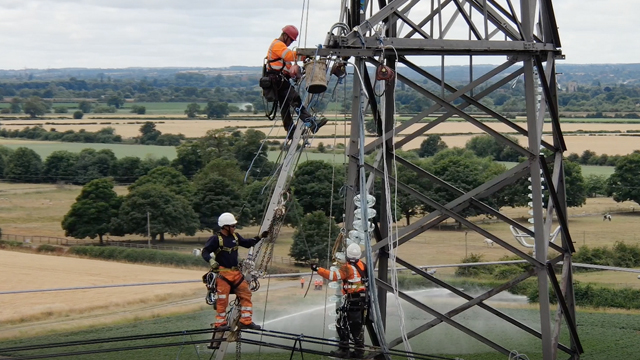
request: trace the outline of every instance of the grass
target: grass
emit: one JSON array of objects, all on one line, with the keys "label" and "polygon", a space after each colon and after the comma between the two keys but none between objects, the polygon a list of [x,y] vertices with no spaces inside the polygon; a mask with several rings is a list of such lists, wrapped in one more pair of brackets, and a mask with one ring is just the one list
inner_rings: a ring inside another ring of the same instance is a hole
[{"label": "grass", "polygon": [[615,167],[611,166],[603,166],[585,165],[581,165],[582,171],[583,176],[594,175],[604,175],[608,177],[614,173]]},{"label": "grass", "polygon": [[77,153],[86,148],[91,148],[96,150],[107,149],[112,150],[117,158],[121,158],[127,156],[134,156],[142,158],[151,156],[157,158],[165,156],[170,160],[176,158],[176,147],[168,146],[138,145],[114,144],[82,143],[54,142],[46,141],[24,140],[0,138],[0,145],[15,149],[19,147],[27,147],[33,150],[40,155],[43,160],[55,151],[64,150]]},{"label": "grass", "polygon": [[[184,116],[184,112],[188,105],[192,102],[168,102],[164,103],[158,102],[136,102],[132,103],[126,103],[123,110],[119,110],[119,112],[125,112],[129,113],[132,106],[135,105],[141,106],[145,106],[147,115],[180,115]],[[198,103],[203,109],[206,105],[206,103]]]},{"label": "grass", "polygon": [[[301,154],[300,163],[310,160],[320,160],[325,161],[330,163],[341,164],[345,163],[344,153],[335,153],[337,154],[329,153],[322,153],[306,151]],[[269,151],[268,155],[269,161],[276,161],[280,155],[281,151]],[[319,140],[315,140],[316,144],[316,146]]]},{"label": "grass", "polygon": [[[635,359],[640,348],[637,342],[637,333],[640,328],[640,315],[633,312],[614,313],[610,312],[579,311],[577,315],[580,340],[585,352],[580,358],[587,360]],[[210,309],[182,315],[168,316],[105,327],[91,328],[82,330],[0,342],[0,349],[10,347],[117,337],[208,328],[212,313]],[[204,346],[180,346],[180,341],[198,341],[207,342],[208,335],[198,335],[146,340],[135,342],[123,342],[70,347],[55,349],[42,349],[18,353],[14,355],[37,355],[88,350],[106,349],[130,346],[175,343],[172,347],[77,356],[69,359],[97,359],[106,360],[128,358],[155,360],[181,358],[208,358],[210,353],[204,350]],[[507,358],[447,325],[440,325],[436,328],[412,340],[413,351],[453,358],[458,357],[471,360],[491,360]],[[455,318],[497,343],[527,355],[529,359],[542,359],[540,341],[509,325],[495,321],[482,324],[483,328],[474,328],[474,322],[462,313]],[[529,324],[539,323],[538,310],[524,309],[500,308],[508,315]],[[287,352],[272,353],[263,348],[261,354],[244,344],[242,355],[243,359],[282,359],[290,354]],[[562,326],[561,343],[568,344],[568,337],[566,326]],[[293,327],[286,331],[299,334],[302,329]],[[233,346],[227,358],[235,358]],[[317,356],[304,355],[309,359],[321,359]],[[294,355],[294,359],[299,359],[301,355]],[[273,339],[262,338],[267,342]]]},{"label": "grass", "polygon": [[[123,107],[117,110],[117,113],[122,114],[126,113],[132,115],[134,114],[130,112],[133,105],[145,106],[147,115],[184,115],[184,111],[191,102],[126,102]],[[52,108],[59,106],[63,106],[67,107],[69,111],[67,114],[72,114],[78,106],[78,102],[57,102],[52,104]],[[199,105],[203,108],[207,104],[200,101]],[[100,105],[107,105],[103,103]],[[89,114],[96,115],[91,113]]]},{"label": "grass", "polygon": [[[581,165],[582,174],[583,176],[594,175],[604,175],[608,177],[614,173],[615,167],[611,166],[605,166],[585,165]],[[509,169],[513,167],[519,163],[513,162],[498,162],[505,165]]]}]

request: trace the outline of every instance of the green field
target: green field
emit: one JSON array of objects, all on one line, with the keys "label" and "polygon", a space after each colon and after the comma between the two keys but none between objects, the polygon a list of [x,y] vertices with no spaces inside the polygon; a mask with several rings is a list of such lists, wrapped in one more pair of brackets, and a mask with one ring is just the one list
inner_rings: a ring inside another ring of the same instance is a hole
[{"label": "green field", "polygon": [[159,158],[166,156],[170,161],[176,157],[176,147],[166,146],[138,145],[114,144],[84,143],[56,142],[10,139],[0,138],[0,145],[15,149],[19,147],[27,147],[33,150],[40,155],[43,160],[55,151],[64,150],[77,153],[86,148],[91,148],[96,150],[107,149],[111,149],[117,158],[121,158],[127,156],[132,156],[144,158],[149,156]]},{"label": "green field", "polygon": [[[300,162],[311,160],[320,160],[325,161],[330,163],[334,162],[337,164],[341,164],[345,163],[344,153],[336,153],[335,155],[332,153],[321,153],[308,151],[304,151],[300,158]],[[279,151],[268,151],[268,159],[271,161],[276,161],[282,152]],[[317,146],[317,140],[315,144]]]},{"label": "green field", "polygon": [[[583,176],[594,175],[604,175],[608,177],[614,173],[615,167],[611,166],[603,166],[585,165],[581,165],[582,173]],[[498,162],[505,165],[509,169],[513,167],[518,164],[515,162]]]},{"label": "green field", "polygon": [[[145,106],[147,115],[184,115],[184,111],[190,102],[128,102],[116,112],[119,114],[123,114],[130,113],[132,105],[136,105]],[[60,106],[66,106],[69,110],[70,115],[73,111],[70,109],[77,109],[78,102],[57,102],[52,104],[53,108]],[[206,106],[206,103],[199,102],[200,106],[202,107]]]},{"label": "green field", "polygon": [[[165,317],[132,323],[94,329],[0,342],[0,355],[39,355],[88,350],[121,348],[131,346],[174,343],[174,346],[151,349],[66,357],[70,359],[90,359],[113,360],[126,358],[144,360],[209,358],[211,353],[201,346],[197,349],[194,345],[179,345],[183,341],[207,341],[207,335],[177,336],[169,338],[68,347],[56,349],[44,349],[8,354],[2,352],[2,348],[50,343],[75,341],[168,332],[176,332],[208,328],[212,315],[211,310],[206,310],[184,315]],[[637,341],[637,333],[640,329],[640,315],[631,313],[610,313],[579,311],[577,317],[580,338],[584,351],[581,360],[637,359],[640,346]],[[467,360],[485,360],[506,359],[507,357],[464,335],[460,332],[446,325],[438,325],[438,327],[412,340],[412,351],[451,358],[456,357]],[[540,341],[529,335],[524,336],[521,330],[508,330],[516,328],[503,323],[483,323],[482,335],[500,344],[527,356],[530,360],[541,359]],[[244,344],[242,355],[243,359],[280,359],[290,357],[288,352],[272,353],[263,348],[260,353]],[[539,323],[538,310],[515,309],[499,309],[512,317],[530,324]],[[566,326],[562,326],[561,343],[568,344]],[[295,321],[287,332],[296,333],[309,329],[295,328]],[[462,322],[469,321],[468,316],[460,315],[455,319]],[[227,357],[231,359],[235,358],[235,349],[231,348]],[[322,357],[305,354],[305,359],[319,359]],[[560,353],[558,359],[565,359],[564,353]],[[293,359],[301,359],[300,355],[296,354]],[[245,335],[250,338],[259,339],[255,336]],[[262,341],[274,341],[265,337]]]},{"label": "green field", "polygon": [[[152,102],[137,102],[133,103],[126,103],[123,109],[118,111],[119,113],[124,112],[130,112],[130,110],[133,105],[145,106],[147,115],[180,115],[184,116],[184,112],[190,102],[170,102],[166,103]],[[206,103],[198,103],[203,109],[206,105]]]}]

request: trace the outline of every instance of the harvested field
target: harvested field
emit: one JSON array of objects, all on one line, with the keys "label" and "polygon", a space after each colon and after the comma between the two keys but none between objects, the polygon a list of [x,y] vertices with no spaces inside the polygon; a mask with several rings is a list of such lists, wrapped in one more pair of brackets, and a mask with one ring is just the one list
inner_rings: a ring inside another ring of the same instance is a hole
[{"label": "harvested field", "polygon": [[[206,290],[201,281],[202,271],[138,265],[61,256],[53,256],[0,250],[0,271],[4,274],[9,274],[0,285],[0,292],[11,291],[130,284],[177,281],[191,281],[190,283],[95,289],[17,294],[0,294],[3,305],[0,309],[0,338],[6,338],[82,328],[126,321],[131,321],[205,309],[211,310],[203,300]],[[276,291],[270,294],[275,310],[279,299],[292,296],[290,290],[278,292],[277,290],[299,285],[299,280],[273,280],[269,288]],[[253,296],[256,302],[263,303],[267,293],[262,289]]]},{"label": "harvested field", "polygon": [[[275,124],[268,120],[260,120],[255,117],[231,117],[221,120],[150,120],[157,123],[157,129],[164,133],[183,134],[188,137],[202,137],[208,130],[228,127],[251,128],[261,131],[275,138],[283,138],[285,134],[280,121]],[[57,120],[29,121],[19,120],[2,122],[2,126],[9,129],[21,129],[25,127],[40,124],[47,130],[54,128],[58,131],[75,130],[84,129],[88,131],[96,131],[107,126],[115,127],[116,133],[126,138],[131,138],[139,135],[139,129],[144,119],[137,120],[121,119],[115,116],[111,118],[71,120],[67,119]],[[638,139],[633,136],[617,136],[613,134],[602,134],[596,138],[584,135],[570,135],[565,135],[569,152],[575,152],[580,153],[586,150],[594,151],[599,154],[627,154],[638,148]],[[470,135],[443,136],[443,140],[451,147],[462,147],[473,136],[484,132],[472,124],[465,122],[445,122],[432,129],[429,133],[448,134],[468,134]],[[572,123],[565,123],[561,126],[566,133],[580,131],[588,132],[611,131],[640,131],[640,124]],[[318,132],[318,136],[329,137],[336,136],[344,136],[350,132],[350,122],[344,121],[339,116],[335,122],[331,121],[322,129]],[[485,124],[495,130],[502,133],[514,133],[513,129],[501,123],[491,122]],[[404,149],[418,148],[425,137],[421,137],[411,141],[405,145]],[[402,134],[410,134],[426,124],[413,124]],[[522,145],[526,144],[526,137],[516,136]],[[315,141],[322,141],[326,144],[333,144],[333,138]],[[544,131],[551,131],[550,123],[545,123]],[[345,139],[338,139],[337,143],[344,143]],[[518,123],[519,126],[524,126],[524,123]]]},{"label": "harvested field", "polygon": [[[150,282],[200,280],[203,271],[166,268],[75,258],[25,253],[0,250],[0,272],[6,275],[0,285],[0,291],[10,291],[88,286],[129,284]],[[116,309],[138,304],[150,303],[183,297],[202,290],[202,285],[197,283],[171,285],[99,289],[1,295],[3,305],[0,309],[0,323],[12,323],[45,319],[50,317],[82,314],[98,309]]]}]

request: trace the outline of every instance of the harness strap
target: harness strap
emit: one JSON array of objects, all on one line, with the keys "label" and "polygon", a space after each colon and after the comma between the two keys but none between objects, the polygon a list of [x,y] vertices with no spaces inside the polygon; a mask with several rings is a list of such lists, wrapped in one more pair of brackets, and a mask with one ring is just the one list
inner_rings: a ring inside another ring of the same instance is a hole
[{"label": "harness strap", "polygon": [[243,275],[238,281],[234,283],[227,279],[223,276],[219,276],[218,279],[222,279],[223,280],[230,285],[232,293],[245,279]]},{"label": "harness strap", "polygon": [[[368,278],[365,270],[361,270],[359,266],[358,267],[356,262],[355,264],[349,264],[351,267],[355,269],[360,277],[360,283],[358,284],[354,283],[350,283],[347,279],[343,279],[343,289],[346,290],[356,290],[365,289],[366,292],[366,290],[368,282]],[[363,264],[363,266],[367,266],[365,265]]]},{"label": "harness strap", "polygon": [[[233,252],[238,250],[239,246],[237,245],[233,247],[229,248],[230,247],[225,247],[224,244],[223,238],[219,235],[217,235],[219,240],[219,247],[214,251],[214,255],[217,256],[221,251],[225,251],[229,253]],[[236,241],[236,243],[238,243],[238,239],[237,234],[233,233],[234,238]]]}]

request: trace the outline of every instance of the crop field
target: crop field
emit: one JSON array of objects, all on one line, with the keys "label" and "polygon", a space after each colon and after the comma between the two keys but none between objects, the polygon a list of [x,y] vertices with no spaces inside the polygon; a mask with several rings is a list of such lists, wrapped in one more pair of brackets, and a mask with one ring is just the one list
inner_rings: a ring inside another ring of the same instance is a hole
[{"label": "crop field", "polygon": [[129,144],[113,144],[57,142],[29,140],[0,138],[0,145],[15,149],[19,147],[26,147],[34,150],[43,160],[55,151],[64,150],[77,153],[86,148],[91,148],[97,151],[103,149],[108,149],[112,150],[117,158],[121,158],[127,156],[132,156],[142,158],[150,157],[159,158],[166,156],[170,161],[176,157],[176,147],[168,146],[141,145]]},{"label": "crop field", "polygon": [[[183,134],[188,137],[201,137],[210,129],[237,128],[241,130],[253,128],[264,132],[273,138],[282,139],[285,135],[279,120],[275,124],[259,115],[243,114],[234,114],[228,118],[219,120],[187,119],[174,119],[182,113],[187,103],[139,103],[151,109],[147,115],[135,115],[122,110],[115,114],[87,114],[83,120],[72,120],[68,114],[52,114],[51,118],[31,120],[4,118],[1,122],[2,126],[9,129],[21,129],[27,126],[41,125],[48,130],[54,127],[57,131],[78,130],[96,131],[107,126],[115,127],[116,133],[126,138],[139,137],[139,129],[143,121],[154,121],[157,125],[157,129],[164,133]],[[585,122],[567,122],[562,124],[569,152],[581,153],[585,150],[590,150],[600,154],[627,154],[639,149],[637,136],[632,136],[640,132],[640,122],[618,123],[604,121],[599,123],[593,119]],[[480,129],[470,123],[459,121],[448,121],[433,128],[430,132],[440,134],[449,147],[462,147],[471,137],[483,133]],[[318,132],[314,146],[320,141],[331,145],[337,135],[336,143],[345,143],[344,135],[350,133],[350,123],[341,115],[327,114],[330,122]],[[495,122],[487,122],[486,125],[501,133],[514,133],[512,129],[503,124]],[[405,150],[418,148],[425,137],[419,137],[409,142],[403,147]],[[425,123],[411,125],[404,133],[410,133],[425,125]],[[525,146],[527,139],[521,136],[515,136]],[[545,122],[545,131],[551,131],[551,125]],[[374,138],[369,138],[368,143]]]},{"label": "crop field", "polygon": [[[0,250],[0,271],[11,276],[5,276],[0,284],[0,291],[9,291],[111,285],[174,281],[197,280],[202,276],[202,271],[170,268],[163,268],[161,272],[156,267],[94,260]],[[120,288],[92,289],[51,293],[33,293],[1,295],[3,305],[0,309],[0,323],[7,325],[47,319],[51,317],[61,317],[88,313],[97,310],[107,310],[117,308],[164,301],[194,294],[201,288],[201,284],[192,283],[133,288]]]}]

